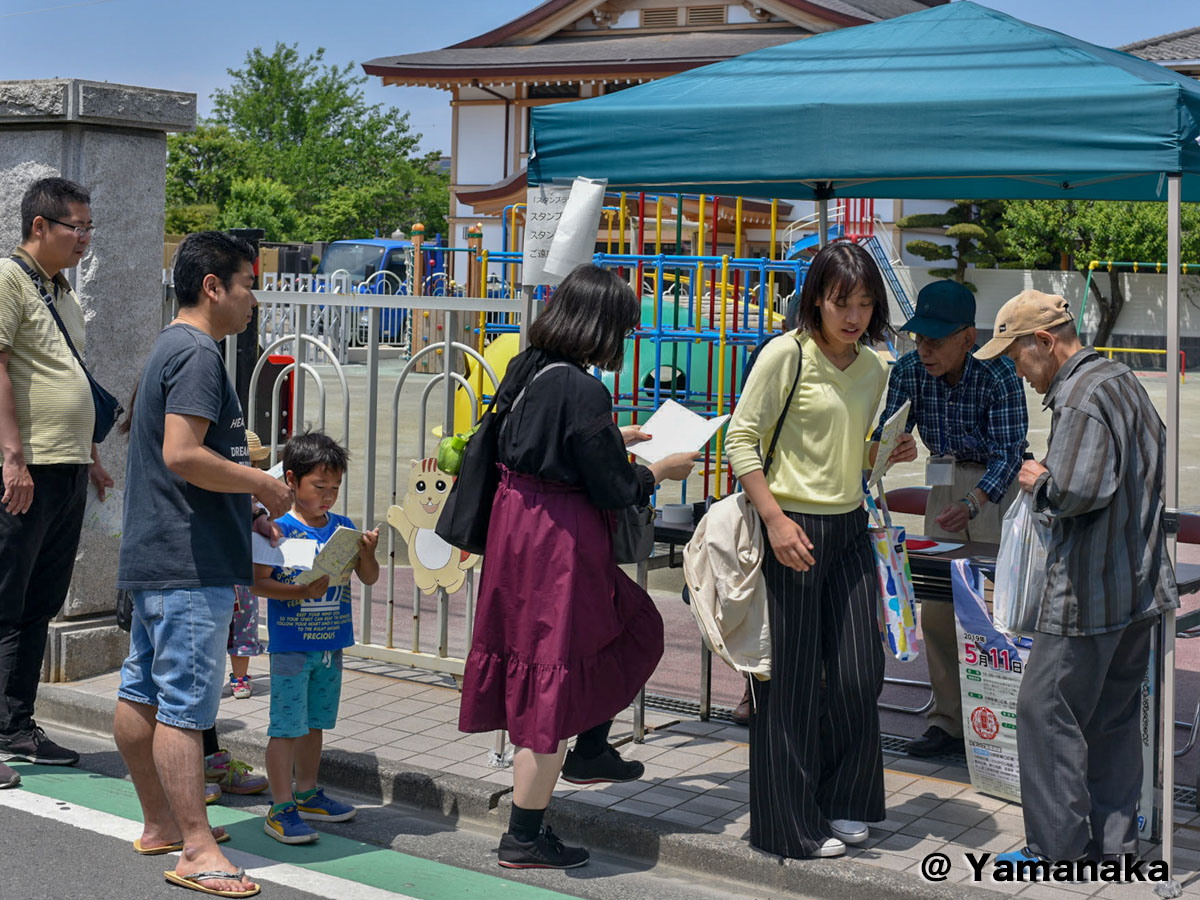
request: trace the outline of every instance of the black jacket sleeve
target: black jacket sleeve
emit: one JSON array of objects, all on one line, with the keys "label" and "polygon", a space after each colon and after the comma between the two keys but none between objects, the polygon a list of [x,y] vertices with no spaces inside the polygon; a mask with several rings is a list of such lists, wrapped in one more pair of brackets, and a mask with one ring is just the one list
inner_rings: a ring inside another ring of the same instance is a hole
[{"label": "black jacket sleeve", "polygon": [[569,447],[589,498],[600,509],[617,509],[636,504],[643,505],[647,503],[654,489],[654,476],[647,467],[630,463],[618,427],[613,423],[610,395],[600,381],[592,380],[582,391],[568,440]]}]

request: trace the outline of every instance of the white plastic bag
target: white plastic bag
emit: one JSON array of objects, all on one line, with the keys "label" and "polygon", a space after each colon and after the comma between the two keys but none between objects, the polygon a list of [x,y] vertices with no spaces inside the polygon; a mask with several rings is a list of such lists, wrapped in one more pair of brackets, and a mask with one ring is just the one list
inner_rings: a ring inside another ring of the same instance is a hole
[{"label": "white plastic bag", "polygon": [[993,596],[994,621],[997,629],[1009,635],[1028,636],[1034,634],[1040,611],[1044,586],[1050,528],[1040,521],[1041,517],[1034,511],[1032,494],[1022,492],[1005,514],[1002,525]]}]

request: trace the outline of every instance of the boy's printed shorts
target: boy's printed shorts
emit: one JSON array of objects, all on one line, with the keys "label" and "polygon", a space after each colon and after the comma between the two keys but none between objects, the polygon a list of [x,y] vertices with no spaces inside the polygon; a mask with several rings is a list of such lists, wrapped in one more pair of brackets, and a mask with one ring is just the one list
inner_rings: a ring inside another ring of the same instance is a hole
[{"label": "boy's printed shorts", "polygon": [[341,649],[333,651],[289,652],[270,652],[270,721],[268,731],[270,737],[291,738],[304,737],[312,729],[328,730],[336,725],[342,678],[343,655]]},{"label": "boy's printed shorts", "polygon": [[228,649],[230,656],[247,657],[260,655],[264,649],[258,635],[258,599],[247,587],[239,585],[235,587],[236,602],[229,634]]}]

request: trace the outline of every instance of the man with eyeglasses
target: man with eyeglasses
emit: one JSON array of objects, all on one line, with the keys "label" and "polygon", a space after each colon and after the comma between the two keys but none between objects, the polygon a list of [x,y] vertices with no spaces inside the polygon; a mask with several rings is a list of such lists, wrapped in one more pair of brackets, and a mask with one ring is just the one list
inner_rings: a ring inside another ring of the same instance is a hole
[{"label": "man with eyeglasses", "polygon": [[[78,265],[89,245],[93,228],[88,191],[63,178],[45,178],[31,185],[21,201],[21,243],[10,258],[0,259],[0,706],[0,760],[17,760],[50,765],[75,765],[80,755],[51,741],[32,716],[50,621],[63,605],[71,578],[81,530],[89,478],[97,487],[100,498],[114,483],[99,461],[92,439],[95,413],[90,385],[62,332],[64,328],[80,353],[84,352],[84,316],[79,301],[62,272]],[[16,786],[21,778],[12,768],[0,762],[0,788]]]},{"label": "man with eyeglasses", "polygon": [[[902,356],[892,369],[881,426],[908,400],[912,402],[905,431],[917,429],[930,454],[926,469],[926,484],[930,486],[923,529],[926,537],[998,543],[1003,515],[1019,491],[1016,481],[1026,443],[1028,416],[1024,390],[1013,364],[1005,357],[981,361],[971,353],[976,348],[975,299],[971,291],[957,281],[943,280],[926,285],[919,293],[914,317],[900,328],[911,333],[918,349]],[[926,732],[906,747],[910,756],[924,757],[964,750],[956,629],[952,603],[927,600],[921,604],[921,625],[933,696]],[[917,459],[916,443],[910,445],[908,460]]]}]

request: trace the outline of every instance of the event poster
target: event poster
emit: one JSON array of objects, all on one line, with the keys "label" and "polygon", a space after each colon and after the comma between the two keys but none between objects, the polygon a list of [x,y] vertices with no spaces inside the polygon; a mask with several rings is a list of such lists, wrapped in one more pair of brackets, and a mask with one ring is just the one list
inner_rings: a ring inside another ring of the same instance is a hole
[{"label": "event poster", "polygon": [[1017,700],[1030,642],[1025,639],[1016,642],[995,629],[983,595],[983,577],[967,560],[956,560],[951,564],[962,698],[966,756],[972,785],[978,792],[1020,803],[1019,763],[1017,745]]}]

